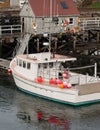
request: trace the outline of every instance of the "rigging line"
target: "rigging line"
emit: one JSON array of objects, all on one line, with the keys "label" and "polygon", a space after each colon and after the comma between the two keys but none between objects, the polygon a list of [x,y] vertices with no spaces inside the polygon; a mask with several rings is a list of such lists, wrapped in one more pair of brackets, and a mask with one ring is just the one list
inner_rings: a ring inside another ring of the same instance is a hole
[{"label": "rigging line", "polygon": [[52,70],[67,70],[65,69],[70,70],[75,70],[82,69],[95,67],[95,65],[91,65],[89,66],[80,67],[72,68],[63,68],[60,69],[58,68]]},{"label": "rigging line", "polygon": [[89,66],[80,67],[74,68],[68,68],[68,70],[75,70],[82,69],[95,67],[95,65],[91,65]]}]

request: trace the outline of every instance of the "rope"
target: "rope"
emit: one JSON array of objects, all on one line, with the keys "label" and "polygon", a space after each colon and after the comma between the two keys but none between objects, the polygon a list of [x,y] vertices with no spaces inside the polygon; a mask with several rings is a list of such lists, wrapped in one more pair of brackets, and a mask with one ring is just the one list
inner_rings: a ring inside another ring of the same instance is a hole
[{"label": "rope", "polygon": [[60,68],[62,69],[56,68],[52,70],[63,70],[63,71],[67,69],[68,70],[75,70],[82,69],[95,67],[95,65],[92,65],[88,66],[81,67],[71,68]]},{"label": "rope", "polygon": [[68,68],[68,70],[75,70],[82,69],[95,67],[95,65],[91,65],[89,66],[80,67],[74,68]]}]

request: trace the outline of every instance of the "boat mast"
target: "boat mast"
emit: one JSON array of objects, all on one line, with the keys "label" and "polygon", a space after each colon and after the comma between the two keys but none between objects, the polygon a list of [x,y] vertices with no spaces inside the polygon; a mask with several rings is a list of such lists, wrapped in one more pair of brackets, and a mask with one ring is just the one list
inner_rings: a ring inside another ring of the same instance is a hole
[{"label": "boat mast", "polygon": [[50,0],[50,22],[49,20],[50,24],[49,27],[50,25],[49,30],[49,52],[51,52],[51,28],[52,16],[52,0]]},{"label": "boat mast", "polygon": [[[27,35],[29,33],[28,29],[28,25],[29,13],[29,5],[27,1],[27,18],[26,16],[27,21],[25,22],[27,22],[26,33]],[[29,54],[28,50],[29,52],[28,43],[30,42],[27,43],[26,52],[28,58],[28,52]]]}]

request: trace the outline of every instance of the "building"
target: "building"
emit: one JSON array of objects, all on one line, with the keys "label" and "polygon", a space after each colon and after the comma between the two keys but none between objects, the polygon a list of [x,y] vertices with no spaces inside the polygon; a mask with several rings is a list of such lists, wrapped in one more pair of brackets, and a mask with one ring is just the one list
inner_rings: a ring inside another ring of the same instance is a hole
[{"label": "building", "polygon": [[22,9],[23,3],[24,5],[25,0],[10,0],[10,6],[20,6]]},{"label": "building", "polygon": [[79,12],[73,0],[26,0],[26,1],[20,13],[21,18],[24,26],[24,31],[27,32],[39,34],[46,33],[54,33],[65,32],[68,28],[73,29],[73,28],[78,26],[78,22]]}]

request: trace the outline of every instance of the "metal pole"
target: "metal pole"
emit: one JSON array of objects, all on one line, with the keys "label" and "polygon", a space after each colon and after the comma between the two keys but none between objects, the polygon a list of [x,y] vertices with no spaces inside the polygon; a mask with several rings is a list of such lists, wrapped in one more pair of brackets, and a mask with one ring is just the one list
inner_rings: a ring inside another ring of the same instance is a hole
[{"label": "metal pole", "polygon": [[95,66],[94,69],[94,76],[97,77],[97,63],[95,63],[94,66]]},{"label": "metal pole", "polygon": [[[26,18],[26,23],[27,21],[26,27],[27,25],[26,31],[26,35],[23,37],[25,38],[29,32],[28,33],[28,28],[29,26],[28,25],[29,17],[28,17],[30,13],[29,12],[29,5],[27,8],[28,13],[27,11],[27,15],[28,15]],[[27,54],[27,58],[28,56],[29,50],[28,45],[29,41],[28,40],[26,51],[28,52],[26,52]]]},{"label": "metal pole", "polygon": [[51,26],[52,14],[52,0],[50,0],[50,21],[49,34],[49,52],[51,52]]}]

